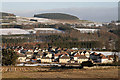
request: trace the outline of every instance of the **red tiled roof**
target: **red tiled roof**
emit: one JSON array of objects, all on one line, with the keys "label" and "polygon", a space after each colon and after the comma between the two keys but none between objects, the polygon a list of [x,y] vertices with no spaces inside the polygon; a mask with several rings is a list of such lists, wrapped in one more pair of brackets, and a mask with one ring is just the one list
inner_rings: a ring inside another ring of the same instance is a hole
[{"label": "red tiled roof", "polygon": [[58,53],[53,56],[58,56],[62,54],[60,53]]},{"label": "red tiled roof", "polygon": [[58,50],[61,50],[61,48],[58,48]]},{"label": "red tiled roof", "polygon": [[68,55],[70,55],[66,52],[63,53]]},{"label": "red tiled roof", "polygon": [[70,55],[66,52],[61,52],[60,54],[66,55],[64,54]]},{"label": "red tiled roof", "polygon": [[89,59],[85,56],[81,55],[81,56],[77,58],[79,59]]},{"label": "red tiled roof", "polygon": [[105,55],[102,54],[99,56],[103,57]]},{"label": "red tiled roof", "polygon": [[69,59],[71,58],[67,56],[64,56],[60,57],[60,59]]},{"label": "red tiled roof", "polygon": [[96,53],[94,53],[94,55],[99,55]]},{"label": "red tiled roof", "polygon": [[110,60],[113,60],[109,58],[107,58]]},{"label": "red tiled roof", "polygon": [[104,55],[102,58],[103,59],[107,59]]},{"label": "red tiled roof", "polygon": [[38,59],[31,59],[35,61]]},{"label": "red tiled roof", "polygon": [[77,53],[74,57],[80,57],[81,55]]}]

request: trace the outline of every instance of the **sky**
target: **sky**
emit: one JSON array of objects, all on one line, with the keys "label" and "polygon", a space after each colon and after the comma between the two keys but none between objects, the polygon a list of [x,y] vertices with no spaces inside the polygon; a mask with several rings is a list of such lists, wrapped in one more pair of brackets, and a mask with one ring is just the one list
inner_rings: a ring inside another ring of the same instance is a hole
[{"label": "sky", "polygon": [[118,18],[118,2],[29,2],[31,1],[27,2],[9,2],[6,1],[2,2],[2,11],[7,12],[13,13],[18,16],[31,17],[33,17],[34,14],[46,13],[50,12],[51,13],[57,12],[56,13],[60,12],[58,13],[65,13],[70,14],[76,16],[82,20],[87,20],[99,22],[109,22],[113,20],[117,20]]},{"label": "sky", "polygon": [[0,0],[3,2],[116,2],[120,1],[120,0]]}]

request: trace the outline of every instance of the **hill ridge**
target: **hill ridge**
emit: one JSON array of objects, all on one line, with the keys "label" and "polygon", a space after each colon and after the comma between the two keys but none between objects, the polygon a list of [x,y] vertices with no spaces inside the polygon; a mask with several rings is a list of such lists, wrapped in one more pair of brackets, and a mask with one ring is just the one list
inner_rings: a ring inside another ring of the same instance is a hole
[{"label": "hill ridge", "polygon": [[79,18],[75,16],[70,14],[60,13],[43,13],[41,14],[35,14],[34,17],[43,18],[52,19],[65,20],[79,20]]}]

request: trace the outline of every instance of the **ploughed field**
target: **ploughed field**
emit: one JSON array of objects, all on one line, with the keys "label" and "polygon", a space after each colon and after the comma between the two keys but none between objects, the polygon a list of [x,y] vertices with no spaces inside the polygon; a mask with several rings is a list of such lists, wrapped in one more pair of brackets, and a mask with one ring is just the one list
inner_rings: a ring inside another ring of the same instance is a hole
[{"label": "ploughed field", "polygon": [[85,68],[81,69],[60,69],[62,68],[57,69],[53,69],[49,67],[2,67],[1,72],[2,70],[2,78],[118,78],[118,70],[117,66],[116,68],[110,67],[112,68],[90,68],[92,69],[87,68],[83,69]]}]

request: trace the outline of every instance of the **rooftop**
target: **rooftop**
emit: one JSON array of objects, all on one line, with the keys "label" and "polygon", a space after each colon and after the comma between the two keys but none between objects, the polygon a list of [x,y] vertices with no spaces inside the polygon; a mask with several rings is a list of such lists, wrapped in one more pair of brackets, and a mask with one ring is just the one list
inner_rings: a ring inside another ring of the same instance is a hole
[{"label": "rooftop", "polygon": [[77,58],[79,59],[89,59],[85,56],[81,55],[81,56]]},{"label": "rooftop", "polygon": [[71,58],[67,56],[63,56],[59,59],[69,59]]}]

